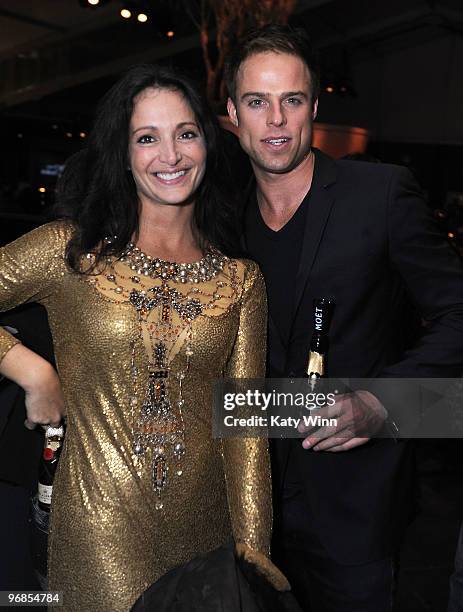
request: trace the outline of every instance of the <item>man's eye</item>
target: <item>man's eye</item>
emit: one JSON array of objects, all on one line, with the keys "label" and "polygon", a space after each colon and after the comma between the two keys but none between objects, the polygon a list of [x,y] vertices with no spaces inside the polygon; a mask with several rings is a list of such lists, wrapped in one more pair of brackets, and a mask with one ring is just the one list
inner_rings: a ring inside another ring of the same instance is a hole
[{"label": "man's eye", "polygon": [[144,144],[148,144],[154,142],[154,140],[153,136],[149,135],[142,135],[137,139],[137,143]]},{"label": "man's eye", "polygon": [[259,99],[252,99],[254,100],[250,100],[248,105],[251,107],[258,107],[262,105],[263,104],[263,100]]},{"label": "man's eye", "polygon": [[298,98],[294,98],[292,97],[287,99],[288,104],[293,105],[299,105],[301,104],[301,100]]}]

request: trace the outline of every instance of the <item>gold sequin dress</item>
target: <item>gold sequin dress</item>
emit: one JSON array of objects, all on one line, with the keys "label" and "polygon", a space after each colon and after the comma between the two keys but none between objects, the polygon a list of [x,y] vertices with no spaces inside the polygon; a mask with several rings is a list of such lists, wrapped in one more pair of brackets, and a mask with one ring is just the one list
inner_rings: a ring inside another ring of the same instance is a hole
[{"label": "gold sequin dress", "polygon": [[[127,612],[143,590],[170,569],[233,539],[259,554],[268,555],[271,524],[271,493],[267,441],[255,439],[218,440],[212,437],[212,392],[214,379],[221,377],[262,377],[264,370],[265,336],[265,292],[262,277],[256,265],[250,261],[226,259],[222,270],[209,282],[185,283],[175,288],[201,302],[201,313],[185,326],[173,310],[171,329],[160,323],[161,309],[156,307],[143,311],[144,320],[128,296],[142,285],[146,291],[162,282],[157,278],[145,277],[136,281],[128,263],[108,260],[105,269],[92,276],[71,273],[63,257],[72,230],[68,223],[56,222],[42,226],[0,250],[0,308],[5,311],[25,302],[41,302],[47,309],[67,412],[66,439],[55,482],[49,543],[49,589],[64,592],[64,612]],[[167,385],[172,406],[180,404],[186,451],[179,464],[171,448],[167,449],[167,483],[162,492],[161,505],[157,491],[153,489],[153,449],[149,448],[142,458],[134,452],[134,434],[150,381],[150,367],[160,332],[167,349],[162,356],[168,371]],[[17,341],[0,327],[0,360]]]}]

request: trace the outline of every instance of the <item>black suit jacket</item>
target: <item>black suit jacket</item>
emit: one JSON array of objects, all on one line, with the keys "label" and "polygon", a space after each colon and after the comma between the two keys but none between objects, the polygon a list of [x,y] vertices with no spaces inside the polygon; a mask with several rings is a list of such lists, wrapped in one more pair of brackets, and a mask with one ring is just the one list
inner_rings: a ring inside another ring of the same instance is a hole
[{"label": "black suit jacket", "polygon": [[[268,373],[270,377],[304,376],[313,328],[313,298],[330,297],[336,304],[330,330],[330,343],[327,358],[327,375],[334,377],[424,377],[459,376],[463,368],[463,269],[460,260],[447,244],[435,225],[412,176],[406,169],[391,165],[349,161],[336,161],[315,150],[315,166],[299,269],[297,275],[294,303],[288,305],[288,316],[292,317],[290,340],[285,346],[273,321],[269,320]],[[411,471],[408,445],[391,440],[377,440],[347,452],[319,453],[303,450],[299,441],[281,440],[273,443],[274,487],[277,500],[289,468],[304,483],[307,505],[307,517],[331,555],[341,563],[362,563],[389,553],[407,519],[406,501]],[[402,318],[411,299],[431,326],[412,348],[405,350]]]}]

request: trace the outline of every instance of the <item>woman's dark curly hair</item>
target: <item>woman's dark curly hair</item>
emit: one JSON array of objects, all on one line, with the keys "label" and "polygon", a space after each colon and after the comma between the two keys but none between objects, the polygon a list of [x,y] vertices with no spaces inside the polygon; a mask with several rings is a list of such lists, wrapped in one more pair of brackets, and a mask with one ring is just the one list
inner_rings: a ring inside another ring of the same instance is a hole
[{"label": "woman's dark curly hair", "polygon": [[[139,220],[139,203],[135,183],[128,167],[129,126],[133,110],[135,96],[147,88],[157,88],[180,92],[191,107],[205,139],[207,155],[205,175],[195,196],[194,225],[202,243],[214,245],[226,255],[235,256],[240,255],[237,207],[233,195],[231,168],[225,155],[221,129],[215,116],[196,86],[186,77],[168,67],[144,64],[133,67],[108,91],[99,104],[93,128],[88,140],[87,148],[69,159],[58,185],[56,216],[69,220],[74,224],[75,231],[67,247],[67,262],[74,271],[80,271],[80,259],[83,254],[93,251],[97,256],[97,262],[110,255],[120,256],[126,246],[138,234]],[[114,237],[110,244],[103,240],[108,236]]]}]

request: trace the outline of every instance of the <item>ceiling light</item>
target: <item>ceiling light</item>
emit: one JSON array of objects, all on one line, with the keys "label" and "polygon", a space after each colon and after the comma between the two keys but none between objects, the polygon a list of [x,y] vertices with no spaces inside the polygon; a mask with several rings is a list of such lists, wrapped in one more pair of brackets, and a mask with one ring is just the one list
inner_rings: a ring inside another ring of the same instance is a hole
[{"label": "ceiling light", "polygon": [[79,5],[84,8],[92,8],[101,7],[106,4],[110,2],[112,0],[78,0]]},{"label": "ceiling light", "polygon": [[148,16],[144,13],[139,13],[137,16],[137,20],[142,23],[144,23],[148,20]]},{"label": "ceiling light", "polygon": [[171,30],[166,33],[167,37],[171,38],[174,37],[175,34],[174,31]]},{"label": "ceiling light", "polygon": [[38,190],[40,193],[44,193],[46,192],[46,188],[42,186],[38,188]]},{"label": "ceiling light", "polygon": [[129,19],[132,15],[132,14],[130,10],[126,8],[122,8],[120,12],[120,15],[125,19]]},{"label": "ceiling light", "polygon": [[333,93],[334,91],[334,87],[330,85],[328,85],[327,87],[326,85],[325,91],[328,93]]}]

